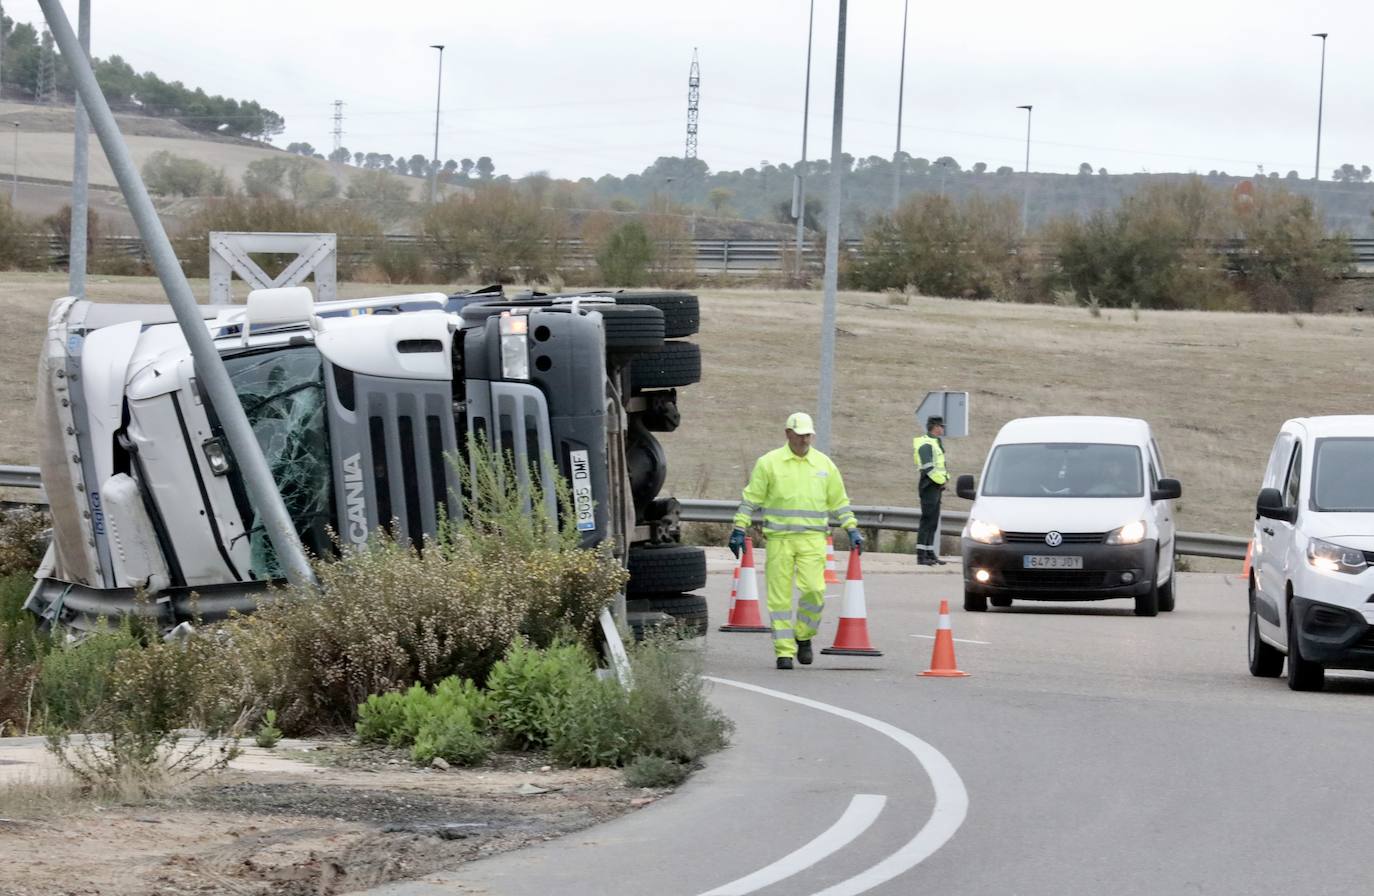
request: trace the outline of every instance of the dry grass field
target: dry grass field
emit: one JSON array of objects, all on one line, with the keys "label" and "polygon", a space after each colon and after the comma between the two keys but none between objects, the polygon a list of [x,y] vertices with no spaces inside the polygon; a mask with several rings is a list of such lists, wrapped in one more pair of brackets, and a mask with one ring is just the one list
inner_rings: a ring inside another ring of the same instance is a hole
[{"label": "dry grass field", "polygon": [[[840,298],[833,451],[855,503],[912,506],[915,502],[911,439],[917,430],[913,410],[928,389],[968,389],[975,435],[946,444],[953,473],[978,472],[997,427],[1017,416],[1066,413],[1140,416],[1154,425],[1169,469],[1185,486],[1178,519],[1184,530],[1245,534],[1257,483],[1276,428],[1290,416],[1365,412],[1372,406],[1362,367],[1374,346],[1374,325],[1355,315],[1295,316],[1186,312],[1105,311],[1096,319],[1083,309],[915,298],[905,305],[880,294],[843,293]],[[702,289],[704,380],[681,393],[683,427],[664,439],[670,459],[670,490],[679,496],[735,498],[755,456],[782,443],[782,422],[792,409],[814,411],[818,381],[819,292]],[[10,273],[0,277],[0,463],[32,463],[36,455],[31,410],[36,359],[48,305],[65,291],[65,275]],[[89,292],[98,301],[161,301],[157,281],[145,278],[96,278]],[[418,291],[422,288],[348,284],[340,287],[345,296]],[[950,497],[948,509],[962,509],[965,503]],[[207,292],[204,281],[192,284],[199,296]]]}]

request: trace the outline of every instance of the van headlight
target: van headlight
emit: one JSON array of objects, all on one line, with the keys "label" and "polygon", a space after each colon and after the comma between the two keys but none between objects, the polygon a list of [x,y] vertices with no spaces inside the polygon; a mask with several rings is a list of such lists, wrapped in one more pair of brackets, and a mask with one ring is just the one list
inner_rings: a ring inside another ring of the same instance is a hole
[{"label": "van headlight", "polygon": [[499,322],[500,345],[503,378],[509,380],[529,380],[529,356],[527,340],[528,318],[523,315],[512,315],[508,312],[502,312]]},{"label": "van headlight", "polygon": [[1108,533],[1106,543],[1113,545],[1132,545],[1137,544],[1144,540],[1146,533],[1146,523],[1142,520],[1138,520],[1126,524]]},{"label": "van headlight", "polygon": [[993,524],[972,518],[969,523],[969,537],[976,542],[989,545],[1002,544],[1004,540],[1001,529]]},{"label": "van headlight", "polygon": [[1318,570],[1325,572],[1338,572],[1350,574],[1358,574],[1363,572],[1369,567],[1363,551],[1342,546],[1313,537],[1308,541],[1306,553],[1309,565]]}]

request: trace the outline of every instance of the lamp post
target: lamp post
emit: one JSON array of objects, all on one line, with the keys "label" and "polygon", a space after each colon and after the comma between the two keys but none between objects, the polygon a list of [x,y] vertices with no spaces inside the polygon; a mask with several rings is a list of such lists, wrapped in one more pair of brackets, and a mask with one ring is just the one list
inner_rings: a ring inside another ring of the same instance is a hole
[{"label": "lamp post", "polygon": [[809,97],[815,0],[811,0],[810,6],[804,94],[803,128],[801,156],[794,182],[793,215],[796,221],[794,277],[800,281],[804,235],[805,213],[805,200],[804,171],[807,155],[807,139],[809,119]]},{"label": "lamp post", "polygon": [[437,203],[437,181],[439,166],[438,154],[439,150],[440,102],[442,83],[442,71],[444,44],[429,45],[438,51],[438,75],[436,85],[436,101],[433,157],[431,165],[431,177],[430,204]]},{"label": "lamp post", "polygon": [[1329,33],[1323,32],[1310,35],[1321,39],[1321,64],[1319,84],[1319,94],[1316,147],[1316,156],[1314,168],[1314,180],[1320,180],[1320,165],[1322,118],[1324,94],[1324,73],[1326,40]]},{"label": "lamp post", "polygon": [[896,146],[893,159],[894,173],[893,202],[893,208],[894,214],[900,205],[901,170],[901,153],[902,119],[904,101],[904,81],[909,5],[909,0],[904,0],[904,10],[899,73],[899,88],[897,120]]},{"label": "lamp post", "polygon": [[820,382],[818,406],[816,443],[819,450],[828,453],[831,449],[831,429],[837,306],[837,286],[842,196],[842,135],[847,9],[847,0],[839,0],[832,133],[829,205],[827,217],[821,336]]},{"label": "lamp post", "polygon": [[12,209],[17,201],[17,192],[18,180],[17,169],[18,163],[19,141],[20,122],[16,121],[9,122],[14,128],[14,138],[11,205]]},{"label": "lamp post", "polygon": [[1027,114],[1026,148],[1025,153],[1025,181],[1023,193],[1022,224],[1022,236],[1025,237],[1028,231],[1028,198],[1030,185],[1029,172],[1030,145],[1031,133],[1032,105],[1028,104],[1015,107],[1026,110]]}]

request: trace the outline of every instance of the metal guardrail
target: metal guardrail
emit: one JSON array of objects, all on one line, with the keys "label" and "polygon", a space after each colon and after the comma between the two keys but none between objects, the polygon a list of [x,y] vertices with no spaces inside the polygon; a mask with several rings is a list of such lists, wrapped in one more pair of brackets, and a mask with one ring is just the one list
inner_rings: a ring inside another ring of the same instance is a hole
[{"label": "metal guardrail", "polygon": [[[1176,536],[1177,554],[1239,560],[1244,559],[1248,542],[1245,538],[1220,534],[1179,532]],[[883,530],[914,532],[918,530],[921,514],[919,509],[890,506],[852,506],[860,527]],[[738,505],[738,501],[695,499],[679,499],[682,520],[690,522],[731,523]],[[0,465],[0,487],[41,489],[41,477],[37,467]],[[954,511],[941,513],[941,534],[958,536],[969,518],[967,513]],[[23,503],[46,505],[46,497],[39,495],[40,499]]]},{"label": "metal guardrail", "polygon": [[[1249,541],[1241,537],[1217,534],[1178,532],[1176,536],[1177,554],[1242,561]],[[852,509],[861,528],[913,532],[918,530],[921,514],[919,509],[883,506],[855,506]],[[733,519],[739,502],[699,499],[678,499],[683,522],[730,523]],[[968,518],[967,512],[949,511],[941,514],[941,535],[959,536]]]}]

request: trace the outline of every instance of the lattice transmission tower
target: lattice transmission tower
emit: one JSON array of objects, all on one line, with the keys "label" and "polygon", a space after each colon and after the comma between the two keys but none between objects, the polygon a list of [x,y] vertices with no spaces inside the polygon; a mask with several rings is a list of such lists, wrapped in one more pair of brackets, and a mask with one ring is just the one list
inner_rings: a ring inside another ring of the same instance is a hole
[{"label": "lattice transmission tower", "polygon": [[684,159],[697,159],[700,70],[696,48],[694,48],[688,83],[688,98],[686,139]]},{"label": "lattice transmission tower", "polygon": [[343,125],[343,109],[344,103],[341,99],[333,102],[334,107],[333,120],[333,148],[336,153],[342,147]]},{"label": "lattice transmission tower", "polygon": [[39,103],[50,105],[55,102],[56,89],[55,76],[55,42],[50,32],[45,29],[42,35],[40,49],[35,100]]}]

